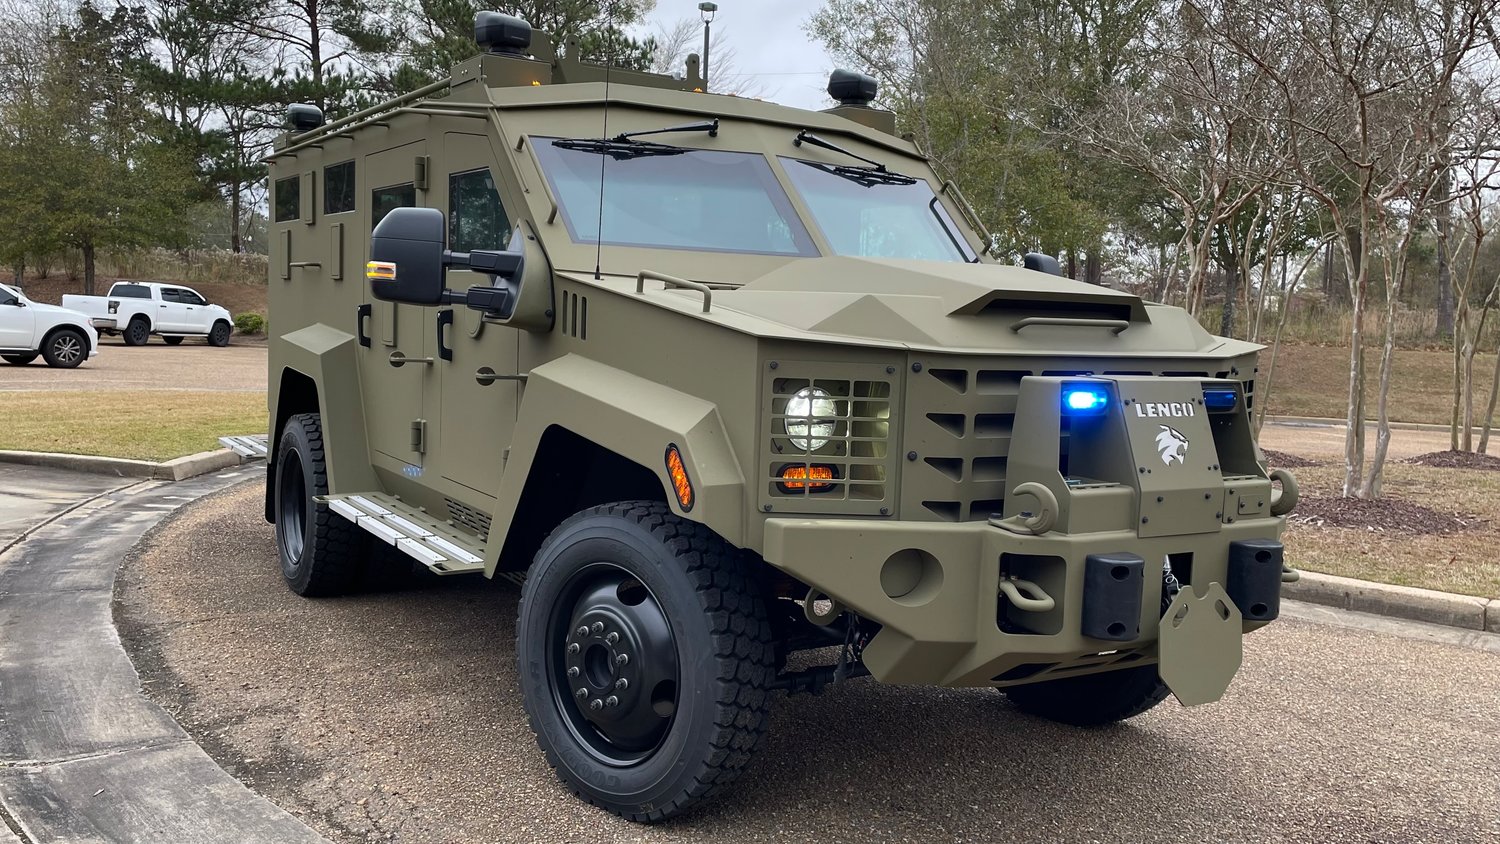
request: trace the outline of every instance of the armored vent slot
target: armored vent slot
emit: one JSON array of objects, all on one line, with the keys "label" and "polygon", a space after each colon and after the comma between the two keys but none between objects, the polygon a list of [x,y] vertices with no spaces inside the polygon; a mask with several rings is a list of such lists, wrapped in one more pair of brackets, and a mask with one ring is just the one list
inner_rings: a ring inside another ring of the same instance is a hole
[{"label": "armored vent slot", "polygon": [[769,411],[770,452],[764,480],[770,499],[801,499],[792,509],[827,509],[842,502],[846,512],[850,503],[878,504],[887,500],[892,384],[886,380],[778,377],[772,379]]},{"label": "armored vent slot", "polygon": [[582,340],[587,340],[588,324],[588,298],[575,292],[564,291],[561,298],[562,311],[559,324],[566,335]]},{"label": "armored vent slot", "polygon": [[449,519],[453,524],[460,526],[477,535],[484,541],[488,540],[492,519],[490,515],[450,498],[445,498]]}]

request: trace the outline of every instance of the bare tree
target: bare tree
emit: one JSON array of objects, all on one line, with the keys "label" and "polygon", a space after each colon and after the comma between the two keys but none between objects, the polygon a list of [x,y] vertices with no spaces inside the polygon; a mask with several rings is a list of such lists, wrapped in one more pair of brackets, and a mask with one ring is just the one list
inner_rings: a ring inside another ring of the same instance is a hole
[{"label": "bare tree", "polygon": [[[736,48],[728,42],[728,33],[723,26],[713,29],[710,40],[712,88],[714,92],[758,99],[767,97],[767,87],[753,75],[745,73],[738,68],[738,53]],[[697,52],[696,48],[702,43],[702,24],[699,19],[684,17],[669,25],[657,24],[651,36],[656,48],[652,51],[651,70],[657,73],[682,72],[689,54]]]}]

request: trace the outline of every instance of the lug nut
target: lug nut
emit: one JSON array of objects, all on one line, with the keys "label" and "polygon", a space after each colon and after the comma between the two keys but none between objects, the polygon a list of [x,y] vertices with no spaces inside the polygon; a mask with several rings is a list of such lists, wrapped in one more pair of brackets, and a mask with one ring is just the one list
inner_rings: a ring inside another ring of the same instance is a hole
[{"label": "lug nut", "polygon": [[612,707],[617,706],[619,702],[618,697],[611,695],[605,699],[605,705]]},{"label": "lug nut", "polygon": [[577,654],[580,650],[580,646],[576,643],[571,643],[568,645],[567,652],[570,654]]},{"label": "lug nut", "polygon": [[578,627],[575,633],[580,637],[586,637],[589,633],[589,629],[586,625]]},{"label": "lug nut", "polygon": [[[601,622],[594,622],[591,627],[591,630],[593,634],[597,635],[603,632],[604,628],[604,624]],[[585,631],[586,634],[589,631]]]},{"label": "lug nut", "polygon": [[593,699],[589,705],[591,710],[595,710],[596,711],[602,709],[604,705],[603,701],[597,699]]},{"label": "lug nut", "polygon": [[579,676],[580,672],[578,667],[569,667],[567,673],[570,678],[575,678]]},{"label": "lug nut", "polygon": [[629,688],[629,681],[625,678],[620,678],[615,681],[614,688],[618,691],[623,691]]},{"label": "lug nut", "polygon": [[575,692],[576,696],[580,699],[585,699],[589,697],[589,689],[581,687]]},{"label": "lug nut", "polygon": [[622,653],[617,655],[615,660],[617,664],[622,665],[622,666],[628,664],[629,660],[628,654]]},{"label": "lug nut", "polygon": [[605,642],[611,646],[619,641],[619,635],[615,632],[610,632],[605,637]]}]

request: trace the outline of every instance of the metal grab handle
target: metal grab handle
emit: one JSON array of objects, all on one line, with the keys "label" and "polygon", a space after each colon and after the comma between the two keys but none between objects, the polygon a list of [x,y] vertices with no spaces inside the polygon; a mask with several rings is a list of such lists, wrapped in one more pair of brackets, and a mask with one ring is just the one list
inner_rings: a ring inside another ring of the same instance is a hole
[{"label": "metal grab handle", "polygon": [[1131,323],[1127,320],[1095,319],[1076,317],[1054,317],[1034,316],[1021,319],[1011,325],[1010,330],[1018,333],[1025,328],[1032,326],[1053,326],[1107,328],[1116,336],[1131,327]]},{"label": "metal grab handle", "polygon": [[644,294],[644,282],[649,279],[664,283],[669,288],[679,288],[693,290],[702,294],[703,298],[702,313],[709,313],[711,305],[712,290],[705,284],[678,278],[668,275],[649,270],[643,270],[638,273],[637,281],[636,294]]},{"label": "metal grab handle", "polygon": [[1018,516],[1002,519],[992,518],[988,521],[992,525],[1016,533],[1026,535],[1039,535],[1050,531],[1055,524],[1058,511],[1058,503],[1055,495],[1049,488],[1037,482],[1027,482],[1019,485],[1012,491],[1011,497],[1025,495],[1033,496],[1038,502],[1039,509],[1033,516]]},{"label": "metal grab handle", "polygon": [[1270,472],[1270,480],[1279,481],[1281,485],[1280,489],[1273,488],[1269,510],[1273,516],[1282,516],[1292,512],[1299,500],[1299,491],[1294,476],[1289,472],[1283,469],[1275,469]]},{"label": "metal grab handle", "polygon": [[[999,584],[999,592],[1003,595],[1019,610],[1029,612],[1049,612],[1057,606],[1054,599],[1035,583],[1021,578],[1010,577],[1002,579]],[[1033,597],[1023,595],[1022,590],[1032,593]]]},{"label": "metal grab handle", "polygon": [[399,368],[408,363],[418,363],[426,365],[433,365],[434,359],[430,357],[411,358],[404,355],[405,354],[398,350],[390,353],[389,360],[390,365],[396,368]]},{"label": "metal grab handle", "polygon": [[366,332],[366,324],[372,313],[372,307],[370,303],[362,304],[357,307],[357,336],[359,344],[363,347],[368,348],[371,346],[371,341],[369,336]]},{"label": "metal grab handle", "polygon": [[447,333],[446,329],[452,326],[454,318],[454,313],[452,309],[443,309],[437,313],[437,331],[436,335],[438,354],[442,360],[451,362],[453,358],[453,351],[451,346],[447,345]]}]

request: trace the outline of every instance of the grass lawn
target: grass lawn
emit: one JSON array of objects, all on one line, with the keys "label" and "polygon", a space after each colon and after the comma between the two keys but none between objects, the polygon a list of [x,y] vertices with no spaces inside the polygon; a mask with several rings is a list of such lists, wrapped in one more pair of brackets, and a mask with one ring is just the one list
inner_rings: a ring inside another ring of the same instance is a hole
[{"label": "grass lawn", "polygon": [[[1269,412],[1274,415],[1306,416],[1342,419],[1346,414],[1349,354],[1346,348],[1337,346],[1283,345],[1278,355],[1271,392]],[[1452,352],[1439,350],[1396,350],[1390,399],[1392,421],[1448,424],[1451,412],[1452,380]],[[1476,417],[1484,413],[1495,356],[1482,354],[1476,357],[1474,377],[1478,394]],[[1374,419],[1380,349],[1367,349],[1366,359],[1368,415]],[[1261,354],[1259,378],[1264,378],[1270,355],[1269,348]]]},{"label": "grass lawn", "polygon": [[6,422],[0,429],[0,449],[86,454],[159,461],[218,448],[218,436],[263,433],[266,427],[266,398],[258,393],[175,391],[125,393],[109,391],[23,391],[0,393],[0,410]]}]

